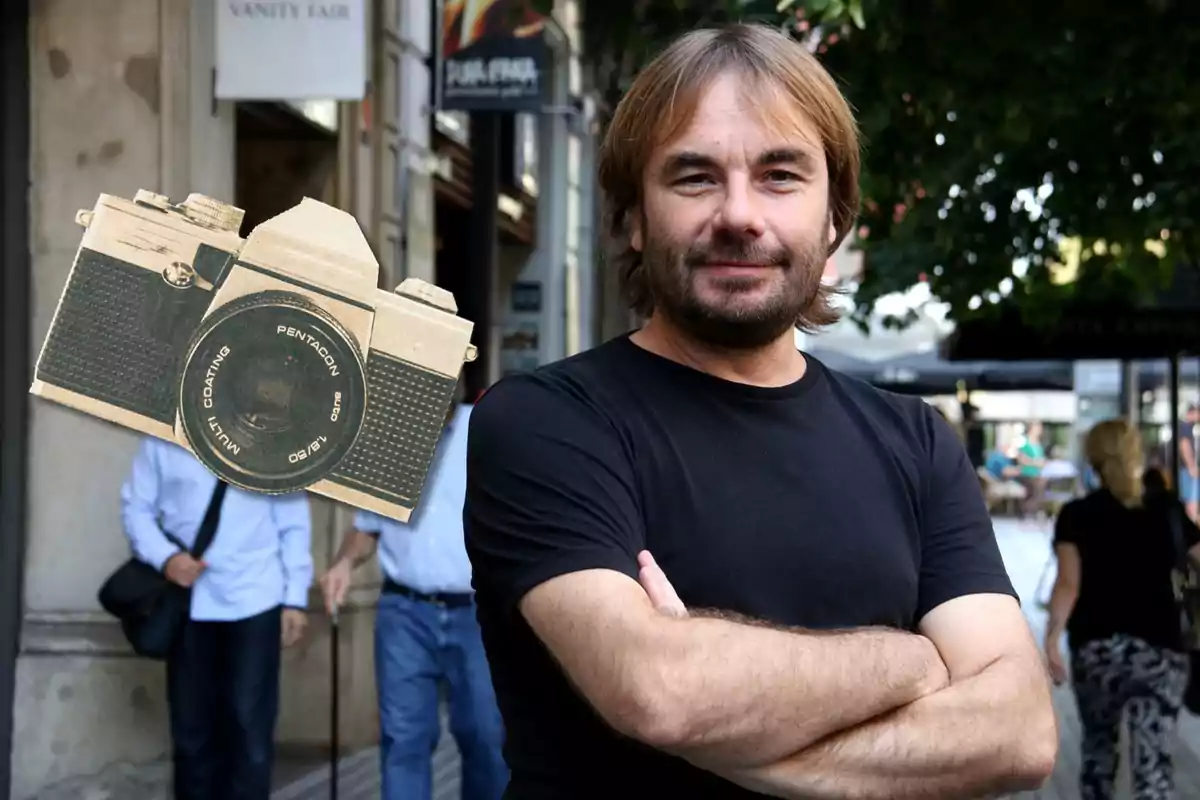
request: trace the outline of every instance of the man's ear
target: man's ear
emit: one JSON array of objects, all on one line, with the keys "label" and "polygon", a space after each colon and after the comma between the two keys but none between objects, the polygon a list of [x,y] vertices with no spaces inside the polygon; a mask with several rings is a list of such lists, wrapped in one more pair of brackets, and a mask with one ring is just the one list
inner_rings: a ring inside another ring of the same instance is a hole
[{"label": "man's ear", "polygon": [[828,241],[831,248],[833,244],[837,238],[837,232],[836,227],[832,220],[831,220],[829,224],[828,231]]},{"label": "man's ear", "polygon": [[644,233],[642,229],[642,214],[640,208],[631,208],[626,217],[629,231],[630,246],[639,253],[643,251],[644,237]]}]

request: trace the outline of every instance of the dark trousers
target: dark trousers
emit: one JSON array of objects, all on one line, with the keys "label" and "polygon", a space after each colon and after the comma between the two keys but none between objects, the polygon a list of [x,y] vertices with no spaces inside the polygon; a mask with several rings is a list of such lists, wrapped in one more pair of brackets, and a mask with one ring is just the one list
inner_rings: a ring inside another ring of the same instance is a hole
[{"label": "dark trousers", "polygon": [[1045,488],[1045,482],[1042,478],[1031,476],[1021,476],[1017,480],[1026,490],[1026,496],[1022,501],[1020,509],[1020,515],[1022,519],[1035,515],[1044,498]]},{"label": "dark trousers", "polygon": [[274,729],[277,715],[280,660],[281,609],[277,607],[252,617],[234,622],[187,622],[167,662],[168,701],[174,764],[174,797],[178,800],[267,800],[270,794],[274,747]]},{"label": "dark trousers", "polygon": [[1188,679],[1188,658],[1185,654],[1156,647],[1131,636],[1117,634],[1107,639],[1092,641],[1072,653],[1073,686],[1082,727],[1080,793],[1082,800],[1112,800],[1116,795],[1115,786],[1118,769],[1120,728],[1123,718],[1128,729],[1130,744],[1130,769],[1134,797],[1138,800],[1165,800],[1176,797],[1172,752],[1174,733]]}]

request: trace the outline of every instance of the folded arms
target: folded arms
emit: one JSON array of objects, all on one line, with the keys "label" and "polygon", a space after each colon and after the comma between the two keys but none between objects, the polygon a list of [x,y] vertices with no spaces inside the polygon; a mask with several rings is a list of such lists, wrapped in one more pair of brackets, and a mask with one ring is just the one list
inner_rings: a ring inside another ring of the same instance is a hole
[{"label": "folded arms", "polygon": [[615,729],[751,789],[783,798],[943,798],[1022,790],[1039,785],[1054,765],[1057,734],[1042,665],[1016,603],[1010,597],[982,595],[954,600],[927,615],[921,635],[874,629],[833,633],[778,630],[759,624],[700,616],[681,619],[659,613],[644,588],[626,576],[607,570],[575,572],[543,583],[525,596],[520,609],[580,692]]},{"label": "folded arms", "polygon": [[714,617],[671,618],[658,613],[637,581],[610,570],[588,570],[554,578],[531,591],[520,604],[522,612],[578,689],[608,723],[622,733],[704,764],[736,767],[768,764],[791,755],[826,736],[920,698],[947,682],[937,651],[927,639],[882,629],[850,633],[800,634]]}]

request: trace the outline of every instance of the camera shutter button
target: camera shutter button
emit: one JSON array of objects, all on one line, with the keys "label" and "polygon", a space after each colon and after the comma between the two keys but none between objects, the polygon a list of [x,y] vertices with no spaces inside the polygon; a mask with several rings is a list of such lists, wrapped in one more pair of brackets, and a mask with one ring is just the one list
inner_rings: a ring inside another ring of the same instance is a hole
[{"label": "camera shutter button", "polygon": [[184,262],[176,261],[171,264],[163,270],[162,276],[166,283],[174,288],[178,288],[183,289],[191,287],[195,281],[196,274],[192,266]]}]

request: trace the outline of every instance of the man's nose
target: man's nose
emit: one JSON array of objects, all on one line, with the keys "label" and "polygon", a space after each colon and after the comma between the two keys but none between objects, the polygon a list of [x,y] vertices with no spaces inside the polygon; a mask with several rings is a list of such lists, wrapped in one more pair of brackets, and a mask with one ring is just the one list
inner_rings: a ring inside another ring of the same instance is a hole
[{"label": "man's nose", "polygon": [[728,182],[717,220],[718,227],[732,234],[742,237],[756,238],[764,233],[765,223],[762,215],[761,200],[754,191],[749,179],[733,175]]}]

